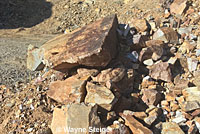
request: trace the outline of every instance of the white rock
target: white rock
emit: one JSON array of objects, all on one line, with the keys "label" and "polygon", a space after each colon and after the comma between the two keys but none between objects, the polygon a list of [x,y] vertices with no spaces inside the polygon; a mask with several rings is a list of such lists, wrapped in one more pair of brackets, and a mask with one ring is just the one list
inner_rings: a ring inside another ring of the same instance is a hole
[{"label": "white rock", "polygon": [[197,68],[198,60],[190,58],[187,58],[188,68],[190,72],[195,71]]},{"label": "white rock", "polygon": [[144,64],[148,66],[150,66],[154,64],[153,60],[152,59],[148,59],[148,60],[143,61]]}]

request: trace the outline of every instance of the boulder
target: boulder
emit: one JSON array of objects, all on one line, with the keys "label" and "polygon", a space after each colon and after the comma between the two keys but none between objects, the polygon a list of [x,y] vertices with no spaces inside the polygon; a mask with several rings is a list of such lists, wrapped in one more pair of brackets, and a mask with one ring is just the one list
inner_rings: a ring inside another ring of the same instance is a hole
[{"label": "boulder", "polygon": [[118,21],[116,15],[111,15],[111,16],[101,19],[91,24],[85,26],[73,32],[68,34],[64,34],[53,39],[47,42],[42,46],[39,48],[44,51],[44,57],[43,57],[45,65],[49,66],[55,70],[64,71],[79,65],[83,65],[91,67],[105,67],[111,60],[111,59],[115,57],[117,53],[117,48],[118,42],[117,33]]}]

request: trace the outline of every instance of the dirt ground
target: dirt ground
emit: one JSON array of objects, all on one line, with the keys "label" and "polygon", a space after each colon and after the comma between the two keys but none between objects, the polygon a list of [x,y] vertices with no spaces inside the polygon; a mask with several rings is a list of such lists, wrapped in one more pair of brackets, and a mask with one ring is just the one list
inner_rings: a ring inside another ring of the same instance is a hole
[{"label": "dirt ground", "polygon": [[[0,123],[2,134],[27,134],[29,133],[28,129],[34,127],[31,133],[41,134],[48,133],[51,119],[51,115],[48,114],[53,112],[47,108],[45,95],[42,87],[34,87],[15,85],[20,82],[29,82],[38,72],[32,72],[26,69],[26,53],[28,45],[31,44],[36,46],[40,46],[45,42],[55,36],[64,32],[70,32],[80,27],[88,24],[100,18],[116,13],[118,16],[120,23],[131,23],[132,18],[144,18],[148,19],[152,18],[158,18],[164,14],[164,7],[167,7],[170,0],[5,0],[0,0],[0,75],[0,85],[3,84],[11,88],[0,87],[0,100],[2,95],[7,98],[0,101],[1,108],[0,113],[1,118]],[[31,111],[29,102],[31,98],[36,108]],[[29,109],[29,112],[22,110]],[[40,88],[41,88],[41,91],[37,92]],[[37,102],[43,102],[40,104]],[[20,107],[24,107],[21,110]],[[19,113],[20,117],[18,118]]]}]

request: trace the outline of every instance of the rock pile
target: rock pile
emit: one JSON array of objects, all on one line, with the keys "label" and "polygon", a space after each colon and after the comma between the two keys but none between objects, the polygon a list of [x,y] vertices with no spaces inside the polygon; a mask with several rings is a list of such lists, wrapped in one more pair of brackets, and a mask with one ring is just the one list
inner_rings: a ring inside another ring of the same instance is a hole
[{"label": "rock pile", "polygon": [[118,20],[116,15],[109,16],[81,28],[71,33],[62,35],[49,41],[39,48],[29,47],[27,63],[29,69],[34,70],[41,70],[41,76],[35,79],[34,85],[42,85],[46,89],[44,92],[47,96],[45,104],[53,114],[51,125],[49,126],[53,134],[80,133],[122,134],[166,134],[170,133],[177,134],[195,134],[200,132],[200,101],[199,97],[200,93],[200,85],[199,58],[200,40],[199,17],[193,18],[189,16],[199,14],[199,9],[189,7],[191,1],[183,0],[175,0],[166,12],[162,19],[158,20],[152,19],[148,20],[144,19],[133,19],[130,24],[118,24]]}]

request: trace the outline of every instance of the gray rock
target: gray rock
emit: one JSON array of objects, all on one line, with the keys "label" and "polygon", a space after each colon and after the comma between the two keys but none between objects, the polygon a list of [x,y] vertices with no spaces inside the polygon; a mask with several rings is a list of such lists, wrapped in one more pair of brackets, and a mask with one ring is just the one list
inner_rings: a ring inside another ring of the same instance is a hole
[{"label": "gray rock", "polygon": [[189,58],[187,58],[187,62],[189,71],[192,72],[196,70],[197,69],[198,61],[197,59]]}]

